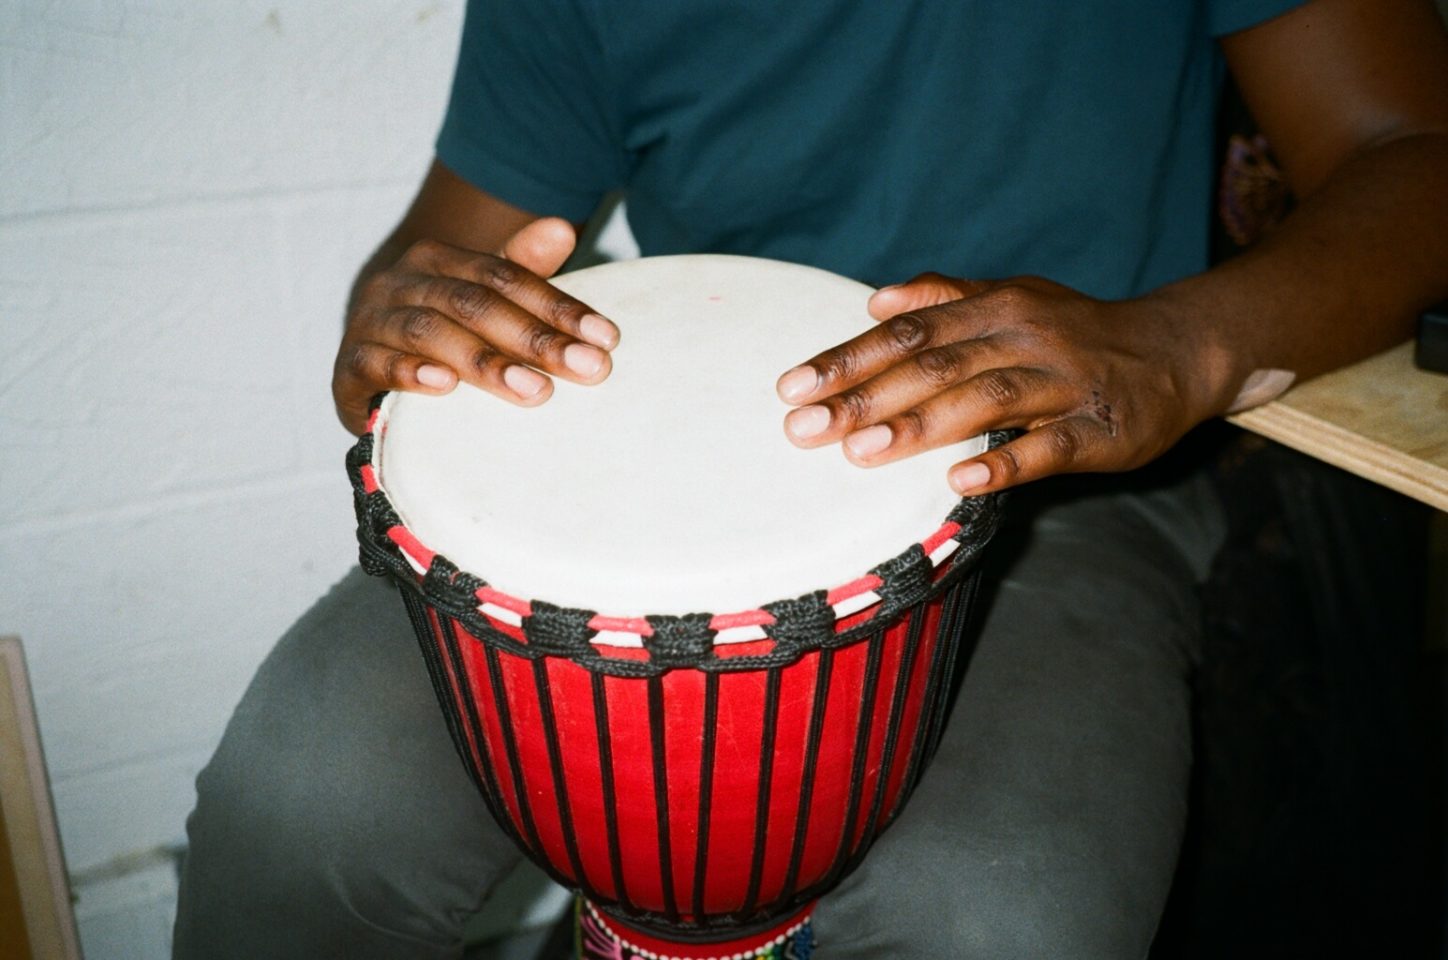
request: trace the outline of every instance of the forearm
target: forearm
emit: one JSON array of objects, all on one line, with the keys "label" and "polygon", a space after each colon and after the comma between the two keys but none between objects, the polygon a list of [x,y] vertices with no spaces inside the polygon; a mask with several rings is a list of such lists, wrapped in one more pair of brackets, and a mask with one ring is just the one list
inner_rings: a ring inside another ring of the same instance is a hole
[{"label": "forearm", "polygon": [[1416,313],[1447,294],[1448,290],[1448,133],[1422,133],[1363,149],[1351,156],[1271,234],[1250,250],[1200,275],[1163,287],[1143,300],[1168,314],[1193,352],[1194,375],[1202,387],[1203,417],[1228,411],[1254,371],[1286,370],[1303,380],[1370,355],[1409,337]]}]

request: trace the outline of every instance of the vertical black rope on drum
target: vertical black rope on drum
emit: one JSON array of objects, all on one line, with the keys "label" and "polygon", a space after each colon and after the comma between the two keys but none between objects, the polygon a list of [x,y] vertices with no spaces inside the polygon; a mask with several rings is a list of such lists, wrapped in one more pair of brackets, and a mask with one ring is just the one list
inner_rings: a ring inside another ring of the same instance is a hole
[{"label": "vertical black rope on drum", "polygon": [[819,746],[822,739],[835,651],[827,648],[820,652],[816,673],[816,682],[807,739],[806,752],[790,858],[782,890],[788,895],[794,891],[803,857],[808,829],[814,784],[818,763]]},{"label": "vertical black rope on drum", "polygon": [[885,639],[888,629],[875,630],[868,638],[867,660],[862,695],[862,704],[856,734],[847,808],[838,849],[821,885],[824,890],[832,889],[838,881],[849,855],[863,792],[864,780],[875,708],[875,700]]},{"label": "vertical black rope on drum", "polygon": [[599,759],[601,787],[603,794],[606,836],[616,899],[625,912],[634,913],[637,909],[629,897],[623,878],[611,742],[609,728],[605,678],[603,674],[595,672],[591,674],[591,685]]},{"label": "vertical black rope on drum", "polygon": [[922,764],[928,764],[937,753],[951,707],[951,699],[954,692],[959,659],[964,651],[967,639],[964,634],[970,623],[970,613],[974,608],[979,582],[978,576],[970,576],[959,583],[946,595],[943,605],[943,620],[948,619],[942,626],[942,636],[950,637],[952,641],[945,668],[943,683],[949,685],[941,692],[932,726],[932,732]]},{"label": "vertical black rope on drum", "polygon": [[703,737],[700,767],[696,854],[692,896],[692,920],[703,928],[707,926],[704,908],[704,888],[706,876],[712,794],[712,778],[716,744],[719,674],[712,672],[705,675],[705,694],[703,724]]},{"label": "vertical black rope on drum", "polygon": [[454,700],[438,647],[440,639],[434,632],[424,604],[409,590],[402,588],[400,592],[431,682],[443,713],[445,721],[456,750],[471,779],[482,789],[475,763],[469,752],[458,711],[458,706]]},{"label": "vertical black rope on drum", "polygon": [[451,701],[451,692],[455,688],[461,715],[472,735],[477,753],[477,759],[469,758],[469,768],[476,766],[474,778],[493,817],[512,841],[522,849],[524,846],[512,818],[507,815],[506,805],[490,764],[484,757],[490,754],[485,737],[477,704],[465,671],[459,640],[452,619],[435,612],[440,634],[440,640],[446,651],[454,680],[449,689]]},{"label": "vertical black rope on drum", "polygon": [[756,799],[754,839],[749,882],[744,905],[739,913],[747,921],[755,911],[762,879],[770,803],[778,712],[783,667],[775,667],[768,670],[761,741],[759,785]]},{"label": "vertical black rope on drum", "polygon": [[892,696],[891,708],[884,735],[884,745],[880,767],[859,848],[851,855],[844,873],[848,874],[858,867],[879,831],[876,826],[887,792],[897,744],[900,737],[905,706],[915,659],[923,633],[924,619],[921,608],[917,607],[905,613],[903,623],[907,632],[904,648],[896,670],[896,681]]},{"label": "vertical black rope on drum", "polygon": [[439,646],[444,642],[444,637],[434,632],[432,623],[428,615],[428,607],[411,591],[403,587],[400,591],[431,681],[456,751],[471,780],[487,801],[486,786],[482,778],[483,766],[470,752],[459,706],[453,695],[453,686],[450,682]]},{"label": "vertical black rope on drum", "polygon": [[[918,721],[905,775],[886,819],[887,824],[898,815],[922,771],[922,763],[926,755],[926,745],[933,734],[934,718],[930,711],[936,708],[942,683],[949,683],[942,677],[957,641],[956,637],[945,629],[947,616],[954,620],[954,613],[949,609],[960,596],[958,586],[950,589],[943,599],[941,615],[937,623],[937,634]],[[917,614],[924,621],[924,608]]]},{"label": "vertical black rope on drum", "polygon": [[484,643],[484,649],[488,663],[491,691],[513,785],[513,791],[526,841],[522,846],[526,850],[530,850],[541,864],[546,861],[527,799],[521,764],[514,736],[515,732],[502,680],[500,658],[497,651]]},{"label": "vertical black rope on drum", "polygon": [[573,874],[573,885],[582,887],[587,885],[580,858],[558,738],[547,673],[546,658],[531,661],[535,687],[540,707],[540,714],[554,787],[554,799],[559,811],[560,828],[563,835],[565,848]]},{"label": "vertical black rope on drum", "polygon": [[665,725],[662,676],[650,676],[647,682],[654,792],[658,825],[659,852],[664,912],[669,923],[676,924],[680,919],[674,891],[667,781],[667,767],[665,751]]}]

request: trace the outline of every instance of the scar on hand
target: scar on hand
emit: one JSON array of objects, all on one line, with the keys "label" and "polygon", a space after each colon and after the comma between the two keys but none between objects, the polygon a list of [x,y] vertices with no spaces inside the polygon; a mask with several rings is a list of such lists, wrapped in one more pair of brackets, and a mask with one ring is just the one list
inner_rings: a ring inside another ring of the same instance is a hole
[{"label": "scar on hand", "polygon": [[1104,398],[1099,390],[1093,390],[1091,401],[1087,408],[1090,414],[1106,426],[1109,436],[1116,436],[1118,426],[1110,404]]}]

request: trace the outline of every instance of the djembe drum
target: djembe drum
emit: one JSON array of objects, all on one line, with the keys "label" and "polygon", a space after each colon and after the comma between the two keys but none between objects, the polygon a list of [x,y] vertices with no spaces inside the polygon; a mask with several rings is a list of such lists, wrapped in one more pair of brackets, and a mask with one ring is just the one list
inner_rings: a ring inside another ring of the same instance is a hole
[{"label": "djembe drum", "polygon": [[384,397],[350,456],[364,567],[398,581],[457,750],[502,830],[559,883],[578,891],[581,957],[806,957],[811,952],[810,906],[854,868],[906,802],[941,734],[980,552],[996,526],[996,496],[957,500],[944,482],[947,465],[984,448],[985,438],[867,471],[851,466],[836,449],[796,450],[783,435],[774,377],[794,363],[868,328],[867,287],[812,268],[738,257],[685,255],[610,264],[559,277],[556,285],[613,318],[624,332],[609,380],[591,388],[560,382],[548,404],[520,409],[462,385],[447,397],[395,394]]}]

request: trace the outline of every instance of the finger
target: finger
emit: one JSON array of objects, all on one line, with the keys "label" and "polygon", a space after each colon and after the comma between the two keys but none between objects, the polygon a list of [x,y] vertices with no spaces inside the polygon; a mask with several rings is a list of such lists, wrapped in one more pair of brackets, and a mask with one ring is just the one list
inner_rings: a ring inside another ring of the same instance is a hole
[{"label": "finger", "polygon": [[856,386],[819,399],[788,414],[785,419],[786,432],[797,445],[812,447],[838,441],[848,434],[895,415],[961,383],[983,370],[1004,363],[991,339],[951,343],[915,353]]},{"label": "finger", "polygon": [[860,466],[876,466],[974,437],[989,430],[1025,426],[1058,416],[1071,402],[1070,394],[1059,379],[1044,371],[1028,368],[993,368],[923,402],[844,436],[841,448],[848,460]]},{"label": "finger", "polygon": [[[858,463],[874,457],[882,462],[998,427],[1023,425],[1075,409],[1080,402],[1059,377],[1042,368],[1020,362],[1019,355],[995,336],[985,336],[920,351],[853,387],[823,396],[785,415],[785,433],[798,446],[812,448],[843,440],[888,420],[901,420],[887,431],[870,430],[868,437],[852,439],[849,452]],[[969,421],[969,432],[937,427],[936,420],[946,412],[951,420]]]},{"label": "finger", "polygon": [[477,349],[475,341],[481,340],[508,357],[573,381],[588,384],[602,381],[612,369],[607,351],[579,340],[542,320],[499,292],[482,285],[447,277],[420,277],[398,289],[397,296],[404,303],[420,305],[427,313],[415,323],[410,321],[419,307],[413,305],[395,312],[403,318],[397,330],[404,347],[449,361],[468,380],[466,368],[455,364],[466,359],[465,354]]},{"label": "finger", "polygon": [[568,221],[557,217],[544,217],[530,222],[511,236],[500,251],[501,256],[523,266],[539,277],[552,277],[562,266],[576,247],[577,237],[575,229]]},{"label": "finger", "polygon": [[405,390],[439,395],[448,393],[456,386],[457,377],[454,371],[434,362],[430,358],[405,352],[376,343],[364,342],[347,345],[339,351],[334,368],[334,400],[339,417],[347,428],[354,433],[361,433],[368,417],[371,399],[377,394],[389,390]]},{"label": "finger", "polygon": [[442,378],[425,368],[441,369],[443,376],[452,375],[501,398],[522,406],[533,406],[543,402],[552,394],[552,382],[547,376],[518,362],[480,338],[472,338],[470,349],[458,354],[462,341],[457,341],[451,351],[439,351],[441,356],[423,356],[399,349],[393,345],[371,341],[349,345],[339,352],[334,378],[336,393],[348,395],[353,406],[366,403],[376,393],[388,390],[402,390],[435,393],[447,392],[456,383],[455,379],[445,390],[430,386],[429,381],[442,382]]},{"label": "finger", "polygon": [[779,378],[776,388],[781,400],[794,405],[815,401],[855,386],[914,353],[961,338],[947,336],[941,319],[928,313],[906,313],[892,318],[844,343],[818,354],[803,364],[788,371]]},{"label": "finger", "polygon": [[922,309],[943,303],[976,295],[990,288],[991,282],[948,277],[938,273],[924,273],[905,283],[881,288],[873,294],[868,303],[868,311],[876,320],[884,320],[901,313]]},{"label": "finger", "polygon": [[1020,437],[970,460],[953,465],[948,472],[948,481],[954,490],[964,496],[993,492],[1056,474],[1096,470],[1106,468],[1105,455],[1110,439],[1105,425],[1093,417],[1081,415],[1057,420],[1029,431]]},{"label": "finger", "polygon": [[[423,241],[408,252],[423,275],[440,275],[467,282],[497,293],[550,326],[606,350],[615,347],[619,339],[618,327],[586,304],[559,289],[521,263],[502,257],[477,253],[443,244]],[[482,306],[481,295],[471,291],[459,307]]]}]

